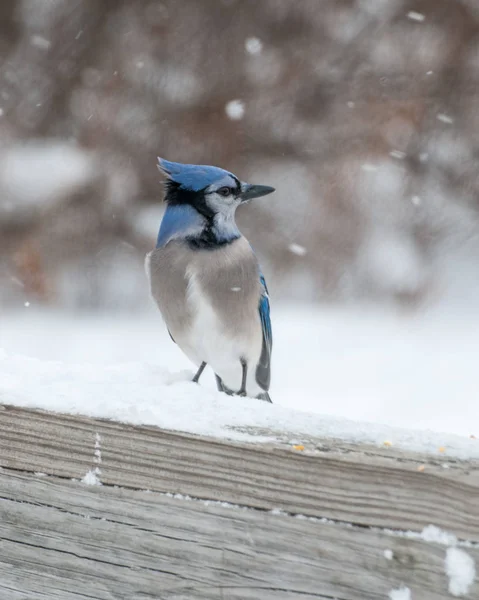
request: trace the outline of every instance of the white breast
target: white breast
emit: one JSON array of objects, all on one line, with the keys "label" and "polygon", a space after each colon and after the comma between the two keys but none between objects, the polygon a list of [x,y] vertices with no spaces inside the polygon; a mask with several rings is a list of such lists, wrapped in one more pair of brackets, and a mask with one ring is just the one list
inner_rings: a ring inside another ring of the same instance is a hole
[{"label": "white breast", "polygon": [[[241,388],[242,370],[240,359],[244,358],[249,366],[247,382],[247,394],[254,396],[262,391],[255,381],[255,370],[261,353],[262,339],[259,326],[251,327],[246,321],[244,329],[234,336],[214,309],[209,299],[202,288],[198,274],[191,270],[188,275],[187,301],[194,316],[191,327],[185,333],[185,338],[182,342],[183,350],[198,365],[203,361],[207,362],[222,379],[227,387],[235,391]],[[255,312],[248,320],[260,318]],[[231,294],[238,293],[232,288]],[[233,319],[239,315],[230,315]]]}]

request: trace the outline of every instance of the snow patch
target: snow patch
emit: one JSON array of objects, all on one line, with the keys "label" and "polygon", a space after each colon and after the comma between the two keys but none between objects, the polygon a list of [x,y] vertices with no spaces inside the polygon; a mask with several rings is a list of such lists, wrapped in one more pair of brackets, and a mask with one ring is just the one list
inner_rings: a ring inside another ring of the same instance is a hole
[{"label": "snow patch", "polygon": [[390,600],[412,600],[411,590],[408,588],[403,586],[402,588],[396,589],[391,590],[388,595]]},{"label": "snow patch", "polygon": [[[271,405],[248,398],[229,398],[217,391],[213,373],[208,368],[199,386],[192,383],[192,365],[170,339],[159,314],[155,312],[143,316],[81,315],[39,310],[34,304],[26,310],[22,301],[15,313],[2,314],[0,329],[0,372],[0,402],[22,406],[148,425],[224,438],[261,441],[256,432],[263,429],[269,438],[294,440],[295,445],[305,444],[305,435],[376,444],[382,448],[386,439],[397,449],[402,448],[431,453],[442,462],[437,448],[447,447],[447,464],[453,457],[466,458],[479,457],[479,440],[470,437],[479,418],[479,405],[470,402],[476,390],[477,366],[474,359],[477,341],[469,314],[456,318],[442,312],[436,316],[399,317],[376,310],[312,309],[304,305],[288,308],[274,305],[274,334],[277,341]],[[321,396],[317,394],[317,363],[321,364]],[[95,450],[94,433],[91,441],[92,463]],[[429,397],[434,397],[434,412],[430,409]],[[455,411],[451,412],[451,398],[454,398]]]},{"label": "snow patch", "polygon": [[93,486],[96,485],[101,485],[101,483],[99,477],[99,470],[100,469],[96,468],[95,469],[89,470],[81,480],[82,483]]},{"label": "snow patch", "polygon": [[392,560],[394,556],[394,554],[392,550],[391,549],[387,549],[385,550],[384,551],[384,557],[388,560]]},{"label": "snow patch", "polygon": [[102,462],[101,453],[101,437],[97,432],[95,436],[94,454],[93,459],[93,463],[97,465],[87,472],[85,476],[81,480],[81,482],[87,485],[102,485],[101,480],[100,482],[101,471],[99,466]]},{"label": "snow patch", "polygon": [[474,581],[476,574],[475,563],[471,556],[464,551],[455,547],[447,549],[445,561],[445,569],[446,573],[449,578],[449,591],[452,595],[457,597],[466,595]]},{"label": "snow patch", "polygon": [[457,540],[456,536],[452,534],[442,530],[434,525],[428,525],[423,529],[421,533],[421,537],[424,541],[432,543],[437,543],[442,545],[453,546],[457,545]]},{"label": "snow patch", "polygon": [[43,206],[46,202],[66,197],[89,182],[94,177],[94,167],[93,160],[88,152],[69,144],[54,142],[29,142],[28,144],[13,146],[4,154],[0,155],[0,189],[5,197],[15,198],[15,211],[28,209]]}]

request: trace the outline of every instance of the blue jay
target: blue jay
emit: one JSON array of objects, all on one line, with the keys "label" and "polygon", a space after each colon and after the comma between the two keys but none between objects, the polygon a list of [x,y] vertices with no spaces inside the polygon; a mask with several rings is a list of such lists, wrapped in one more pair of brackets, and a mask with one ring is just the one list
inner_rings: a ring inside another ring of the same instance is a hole
[{"label": "blue jay", "polygon": [[161,312],[171,337],[198,368],[193,380],[197,383],[207,363],[214,370],[218,389],[229,394],[247,395],[271,402],[269,395],[272,336],[268,290],[252,247],[239,231],[235,221],[235,212],[238,206],[252,199],[272,193],[275,188],[241,182],[236,176],[218,167],[175,163],[159,158],[158,166],[166,177],[165,199],[167,206],[161,224],[155,249],[147,255],[145,265],[150,284],[151,293]]}]

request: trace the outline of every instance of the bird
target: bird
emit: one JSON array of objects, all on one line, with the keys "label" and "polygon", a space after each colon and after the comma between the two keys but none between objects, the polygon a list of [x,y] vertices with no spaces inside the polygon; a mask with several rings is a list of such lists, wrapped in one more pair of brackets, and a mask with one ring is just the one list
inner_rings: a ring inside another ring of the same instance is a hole
[{"label": "bird", "polygon": [[145,264],[151,294],[161,313],[171,338],[198,368],[192,380],[198,383],[207,364],[214,372],[218,390],[229,395],[247,396],[271,402],[269,392],[271,377],[272,332],[268,289],[253,248],[239,230],[235,220],[236,209],[241,205],[276,191],[273,187],[242,182],[232,173],[217,166],[185,164],[158,158],[158,167],[165,177],[165,197],[166,207],[160,226],[155,249],[147,254]]}]

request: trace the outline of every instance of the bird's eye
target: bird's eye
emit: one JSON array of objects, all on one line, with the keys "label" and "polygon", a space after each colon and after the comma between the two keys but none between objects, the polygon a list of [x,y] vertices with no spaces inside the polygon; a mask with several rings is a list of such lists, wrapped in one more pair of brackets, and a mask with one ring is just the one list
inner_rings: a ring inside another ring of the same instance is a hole
[{"label": "bird's eye", "polygon": [[218,194],[224,197],[226,197],[231,194],[231,189],[228,187],[225,186],[220,188],[217,191]]}]

